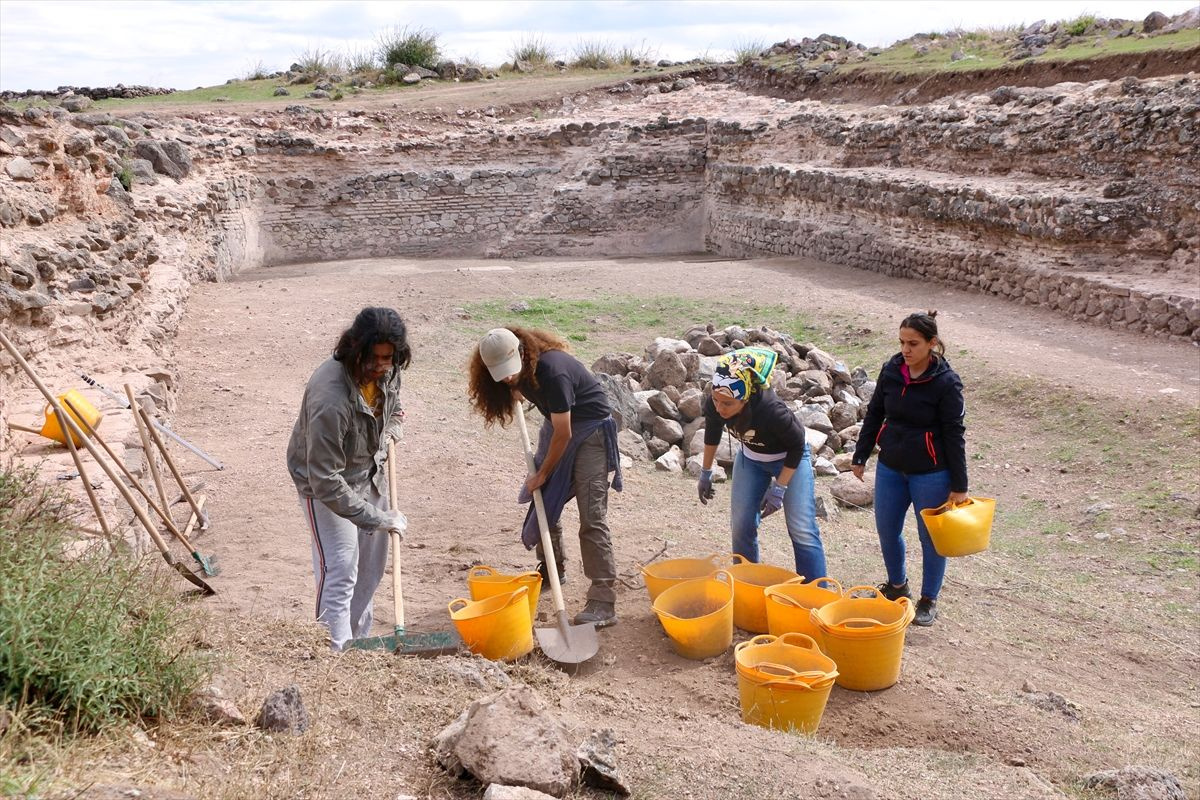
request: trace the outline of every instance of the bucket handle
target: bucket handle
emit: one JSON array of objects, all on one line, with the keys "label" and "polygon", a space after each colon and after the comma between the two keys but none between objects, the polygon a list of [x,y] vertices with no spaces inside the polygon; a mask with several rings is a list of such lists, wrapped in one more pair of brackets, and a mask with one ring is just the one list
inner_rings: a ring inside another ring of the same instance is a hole
[{"label": "bucket handle", "polygon": [[486,577],[496,575],[497,571],[493,568],[489,566],[480,565],[472,568],[468,573],[468,579],[478,577]]},{"label": "bucket handle", "polygon": [[718,569],[709,576],[712,579],[727,584],[731,589],[733,585],[733,579],[729,572],[723,569]]},{"label": "bucket handle", "polygon": [[769,644],[775,641],[778,637],[768,634],[758,634],[749,640],[739,643],[735,648],[735,654],[740,652],[748,647],[753,646]]},{"label": "bucket handle", "polygon": [[873,618],[864,617],[858,618],[849,618],[844,620],[836,625],[830,626],[832,628],[837,628],[856,629],[874,627],[886,627],[885,623]]},{"label": "bucket handle", "polygon": [[776,687],[802,691],[823,691],[831,685],[839,674],[836,670],[828,673],[821,673],[824,677],[809,683],[802,681],[782,681],[776,680],[768,681],[758,684],[760,687],[767,688]]},{"label": "bucket handle", "polygon": [[529,591],[528,586],[522,585],[511,593],[508,600],[505,604],[505,607],[511,606],[520,600],[524,600]]},{"label": "bucket handle", "polygon": [[[793,598],[782,592],[774,591],[775,585],[764,589],[764,596],[772,599],[784,605],[788,605],[797,608],[808,608]],[[793,582],[789,581],[784,584],[779,585],[786,585]]]},{"label": "bucket handle", "polygon": [[845,590],[844,594],[846,598],[863,597],[865,592],[867,597],[873,597],[881,599],[886,599],[878,588],[872,585],[858,585]]},{"label": "bucket handle", "polygon": [[736,553],[732,553],[730,558],[732,565],[736,566],[745,563],[751,563],[747,558],[741,555]]},{"label": "bucket handle", "polygon": [[[845,592],[840,582],[835,579],[826,576],[812,579],[805,584],[830,591],[835,591],[840,595],[844,595]],[[832,584],[833,589],[829,589],[823,584]]]},{"label": "bucket handle", "polygon": [[471,601],[465,598],[459,597],[449,602],[448,609],[451,614],[452,615],[466,607]]},{"label": "bucket handle", "polygon": [[819,648],[813,638],[809,635],[797,632],[788,632],[778,637],[777,641],[790,646],[819,652]]},{"label": "bucket handle", "polygon": [[826,676],[827,672],[823,670],[811,670],[799,671],[787,665],[771,662],[760,662],[754,666],[754,669],[769,674],[773,674],[779,677],[785,677],[792,680],[804,678],[822,678]]}]

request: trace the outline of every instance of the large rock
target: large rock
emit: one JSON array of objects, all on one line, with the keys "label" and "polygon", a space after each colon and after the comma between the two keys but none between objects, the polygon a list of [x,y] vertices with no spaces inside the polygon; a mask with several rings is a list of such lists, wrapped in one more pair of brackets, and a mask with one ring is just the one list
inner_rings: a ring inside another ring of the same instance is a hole
[{"label": "large rock", "polygon": [[1182,786],[1176,777],[1170,773],[1154,767],[1132,765],[1116,770],[1102,771],[1086,776],[1084,780],[1084,788],[1100,788],[1114,790],[1116,800],[1185,800],[1187,796]]},{"label": "large rock", "polygon": [[660,353],[665,350],[669,350],[679,353],[689,352],[693,347],[685,340],[669,338],[670,337],[656,337],[651,344],[646,347],[646,358],[651,361],[655,360]]},{"label": "large rock", "polygon": [[677,352],[669,349],[662,349],[654,359],[646,376],[646,381],[652,388],[661,389],[669,385],[681,387],[687,378],[687,371]]},{"label": "large rock", "polygon": [[93,105],[92,98],[82,95],[70,95],[62,99],[61,104],[67,111],[74,113],[85,111]]},{"label": "large rock", "polygon": [[[658,391],[650,396],[647,401],[652,410],[660,417],[677,421],[681,420],[679,409],[670,397],[667,391]],[[666,387],[669,391],[675,387]]]},{"label": "large rock", "polygon": [[460,80],[464,82],[472,82],[482,80],[484,77],[484,73],[480,68],[472,66],[464,68],[460,74]]},{"label": "large rock", "polygon": [[577,753],[582,769],[582,780],[584,784],[592,786],[605,792],[611,792],[624,796],[630,795],[630,790],[619,774],[616,762],[616,738],[612,729],[603,729],[590,734],[578,748]]},{"label": "large rock", "polygon": [[554,796],[527,787],[517,786],[509,786],[497,784],[490,784],[483,794],[483,800],[550,800]]},{"label": "large rock", "polygon": [[152,164],[155,172],[177,179],[181,179],[187,175],[187,169],[176,163],[167,153],[164,142],[151,139],[141,139],[135,144],[134,151],[138,157],[146,160]]},{"label": "large rock", "polygon": [[635,461],[647,461],[651,459],[651,455],[644,438],[633,430],[625,429],[618,434],[618,449],[620,453],[627,455]]},{"label": "large rock", "polygon": [[691,388],[682,392],[677,407],[679,413],[684,420],[693,420],[701,417],[703,412],[703,405],[704,393],[701,389]]},{"label": "large rock", "polygon": [[612,375],[623,376],[629,373],[631,366],[631,362],[635,357],[627,353],[609,353],[598,358],[591,366],[591,370],[595,373],[606,373]]},{"label": "large rock", "polygon": [[671,444],[679,444],[683,438],[683,433],[682,426],[677,421],[660,417],[657,417],[651,430],[653,436]]},{"label": "large rock", "polygon": [[629,387],[626,379],[606,373],[597,373],[596,377],[608,399],[619,430],[631,429],[636,430],[640,428],[638,413],[639,404],[633,392]]},{"label": "large rock", "polygon": [[862,481],[858,480],[851,472],[843,472],[833,479],[830,488],[830,493],[841,506],[848,508],[870,508],[873,504],[874,472],[869,472],[864,474]]},{"label": "large rock", "polygon": [[15,180],[22,181],[31,181],[37,176],[33,165],[28,159],[19,156],[10,160],[5,166],[5,170],[8,175]]},{"label": "large rock", "polygon": [[655,463],[657,469],[675,474],[681,473],[686,459],[682,451],[678,446],[672,445],[668,451],[656,459]]},{"label": "large rock", "polygon": [[270,732],[301,733],[308,729],[310,722],[308,713],[302,701],[299,686],[293,685],[274,691],[266,698],[255,723],[259,727]]},{"label": "large rock", "polygon": [[[857,406],[852,406],[845,402],[838,402],[828,412],[828,418],[832,425],[833,430],[837,431],[841,431],[857,423]],[[855,396],[855,403],[861,403]]]},{"label": "large rock", "polygon": [[529,685],[516,684],[499,693],[475,701],[452,723],[435,737],[432,746],[437,763],[453,775],[468,773],[481,783],[525,787],[557,797],[564,797],[579,784],[580,764],[565,726],[549,713],[545,704]]},{"label": "large rock", "polygon": [[1143,22],[1143,33],[1152,33],[1160,30],[1166,27],[1171,19],[1159,11],[1155,11],[1146,16]]}]

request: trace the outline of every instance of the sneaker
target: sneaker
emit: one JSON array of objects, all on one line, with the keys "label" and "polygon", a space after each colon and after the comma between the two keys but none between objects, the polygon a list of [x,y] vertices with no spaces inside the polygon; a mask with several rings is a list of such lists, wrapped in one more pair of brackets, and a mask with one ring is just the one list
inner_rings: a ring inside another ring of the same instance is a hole
[{"label": "sneaker", "polygon": [[932,598],[925,597],[921,597],[917,604],[915,616],[912,623],[919,626],[927,627],[932,625],[937,616],[937,600]]},{"label": "sneaker", "polygon": [[574,617],[573,624],[581,624],[594,623],[596,628],[602,628],[615,624],[617,620],[614,603],[597,600],[588,600],[584,609]]},{"label": "sneaker", "polygon": [[886,599],[893,601],[897,600],[902,597],[911,599],[911,595],[907,581],[899,586],[894,586],[885,580],[883,583],[879,584],[877,588]]},{"label": "sneaker", "polygon": [[[544,561],[539,561],[536,568],[538,573],[541,577],[544,585],[549,585],[549,576]],[[558,576],[560,585],[567,583],[567,577],[564,566],[560,565],[558,569]]]}]

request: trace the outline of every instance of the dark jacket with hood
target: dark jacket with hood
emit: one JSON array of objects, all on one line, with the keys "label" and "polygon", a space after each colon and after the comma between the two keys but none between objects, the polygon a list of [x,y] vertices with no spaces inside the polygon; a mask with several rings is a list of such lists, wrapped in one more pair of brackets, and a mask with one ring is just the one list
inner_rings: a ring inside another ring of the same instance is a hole
[{"label": "dark jacket with hood", "polygon": [[852,461],[856,466],[865,464],[875,446],[879,446],[879,458],[882,463],[899,472],[917,474],[949,469],[952,492],[967,492],[968,486],[965,446],[965,404],[961,380],[944,358],[935,355],[926,372],[915,380],[910,379],[908,369],[901,355],[897,354],[883,365],[859,435]]}]

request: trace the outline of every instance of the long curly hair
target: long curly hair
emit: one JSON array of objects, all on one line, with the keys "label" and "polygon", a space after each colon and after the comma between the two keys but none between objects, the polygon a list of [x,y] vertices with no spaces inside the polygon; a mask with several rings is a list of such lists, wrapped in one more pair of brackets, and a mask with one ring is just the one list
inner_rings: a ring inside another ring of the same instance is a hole
[{"label": "long curly hair", "polygon": [[411,361],[412,350],[408,341],[406,326],[399,314],[393,309],[384,307],[365,307],[357,315],[351,326],[341,334],[332,354],[334,359],[342,363],[355,380],[361,382],[364,364],[372,355],[373,347],[378,344],[389,343],[393,345],[393,366],[401,370],[407,369]]},{"label": "long curly hair", "polygon": [[[493,379],[479,352],[478,343],[474,348],[468,365],[469,379],[468,394],[476,412],[483,415],[487,428],[498,422],[503,428],[513,420],[513,388],[507,384]],[[519,339],[522,364],[518,382],[538,388],[535,372],[541,353],[553,350],[569,352],[569,345],[565,340],[548,331],[512,326],[505,326]]]}]

